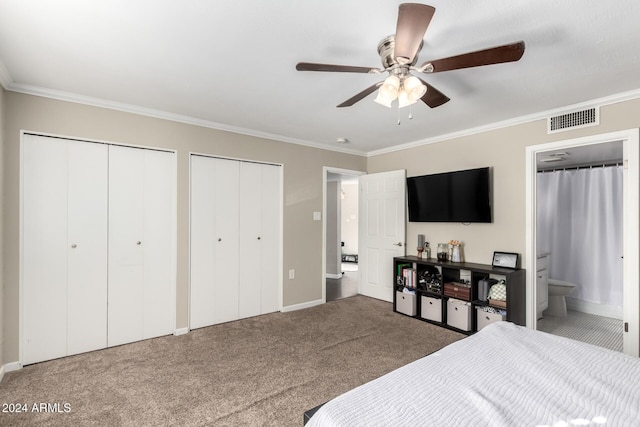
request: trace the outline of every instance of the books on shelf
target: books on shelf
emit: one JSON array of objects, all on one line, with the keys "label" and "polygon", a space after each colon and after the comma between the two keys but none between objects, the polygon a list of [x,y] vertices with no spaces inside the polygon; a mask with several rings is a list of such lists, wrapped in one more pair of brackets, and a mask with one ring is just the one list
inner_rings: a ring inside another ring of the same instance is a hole
[{"label": "books on shelf", "polygon": [[412,264],[398,264],[397,269],[397,285],[407,288],[415,289],[417,285],[417,274],[415,269]]}]

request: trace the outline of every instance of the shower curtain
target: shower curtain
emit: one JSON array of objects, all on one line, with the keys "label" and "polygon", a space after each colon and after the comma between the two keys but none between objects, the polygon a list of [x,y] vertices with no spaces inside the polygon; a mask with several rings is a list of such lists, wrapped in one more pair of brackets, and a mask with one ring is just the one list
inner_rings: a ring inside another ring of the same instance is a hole
[{"label": "shower curtain", "polygon": [[577,286],[569,297],[593,303],[612,305],[621,309],[623,294],[623,270],[622,261],[623,239],[622,235],[623,225],[622,209],[623,205],[623,173],[622,166],[601,166],[588,168],[537,173],[537,244],[539,253],[550,252],[549,278],[572,282]]}]

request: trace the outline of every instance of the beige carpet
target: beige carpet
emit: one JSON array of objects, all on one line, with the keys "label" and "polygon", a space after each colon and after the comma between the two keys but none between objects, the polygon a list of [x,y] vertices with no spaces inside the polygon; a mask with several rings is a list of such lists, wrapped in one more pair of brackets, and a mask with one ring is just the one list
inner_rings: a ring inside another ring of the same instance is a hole
[{"label": "beige carpet", "polygon": [[[181,336],[168,336],[37,364],[6,374],[0,386],[0,403],[26,404],[28,413],[0,413],[0,426],[156,426],[173,425],[198,426],[301,426],[304,411],[357,386],[464,337],[458,333],[392,312],[391,304],[361,296],[357,296],[294,312],[271,314],[196,330]],[[34,405],[54,412],[33,412]]]}]

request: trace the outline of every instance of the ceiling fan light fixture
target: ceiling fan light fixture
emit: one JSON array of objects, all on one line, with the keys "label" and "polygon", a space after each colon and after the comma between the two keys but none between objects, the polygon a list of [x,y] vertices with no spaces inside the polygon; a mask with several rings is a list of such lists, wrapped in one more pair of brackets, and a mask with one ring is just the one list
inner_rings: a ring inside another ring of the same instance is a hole
[{"label": "ceiling fan light fixture", "polygon": [[402,108],[413,104],[418,100],[412,100],[409,95],[403,87],[398,96],[398,108]]},{"label": "ceiling fan light fixture", "polygon": [[381,90],[382,89],[378,90],[378,94],[374,101],[375,102],[386,107],[391,108],[393,99],[390,99],[382,94]]},{"label": "ceiling fan light fixture", "polygon": [[401,83],[399,78],[394,75],[390,75],[392,76],[387,77],[382,85],[379,90],[379,94],[390,101],[395,100],[398,96],[398,91],[399,93]]},{"label": "ceiling fan light fixture", "polygon": [[412,103],[416,102],[426,94],[427,88],[419,79],[414,76],[409,76],[404,80],[403,85],[404,91],[407,95],[409,99]]}]

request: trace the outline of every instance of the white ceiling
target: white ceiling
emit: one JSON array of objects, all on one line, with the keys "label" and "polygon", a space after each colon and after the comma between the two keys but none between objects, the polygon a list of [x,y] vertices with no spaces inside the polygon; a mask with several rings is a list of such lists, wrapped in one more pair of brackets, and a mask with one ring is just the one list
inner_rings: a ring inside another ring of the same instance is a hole
[{"label": "white ceiling", "polygon": [[[535,1],[489,0],[464,1],[430,0],[436,11],[425,36],[418,63],[523,40],[527,49],[519,62],[424,75],[424,79],[452,99],[434,110],[421,103],[412,106],[413,120],[408,120],[408,109],[388,109],[373,102],[373,94],[351,107],[339,109],[335,106],[383,78],[379,75],[340,73],[297,72],[294,65],[300,61],[375,67],[381,67],[376,45],[395,30],[399,1],[379,0],[268,1],[208,0],[1,0],[0,5],[0,81],[6,89],[95,104],[264,137],[363,154],[429,141],[506,121],[511,122],[602,98],[640,96],[640,8],[635,0],[539,0]],[[348,138],[349,144],[337,144],[337,138]]]}]

